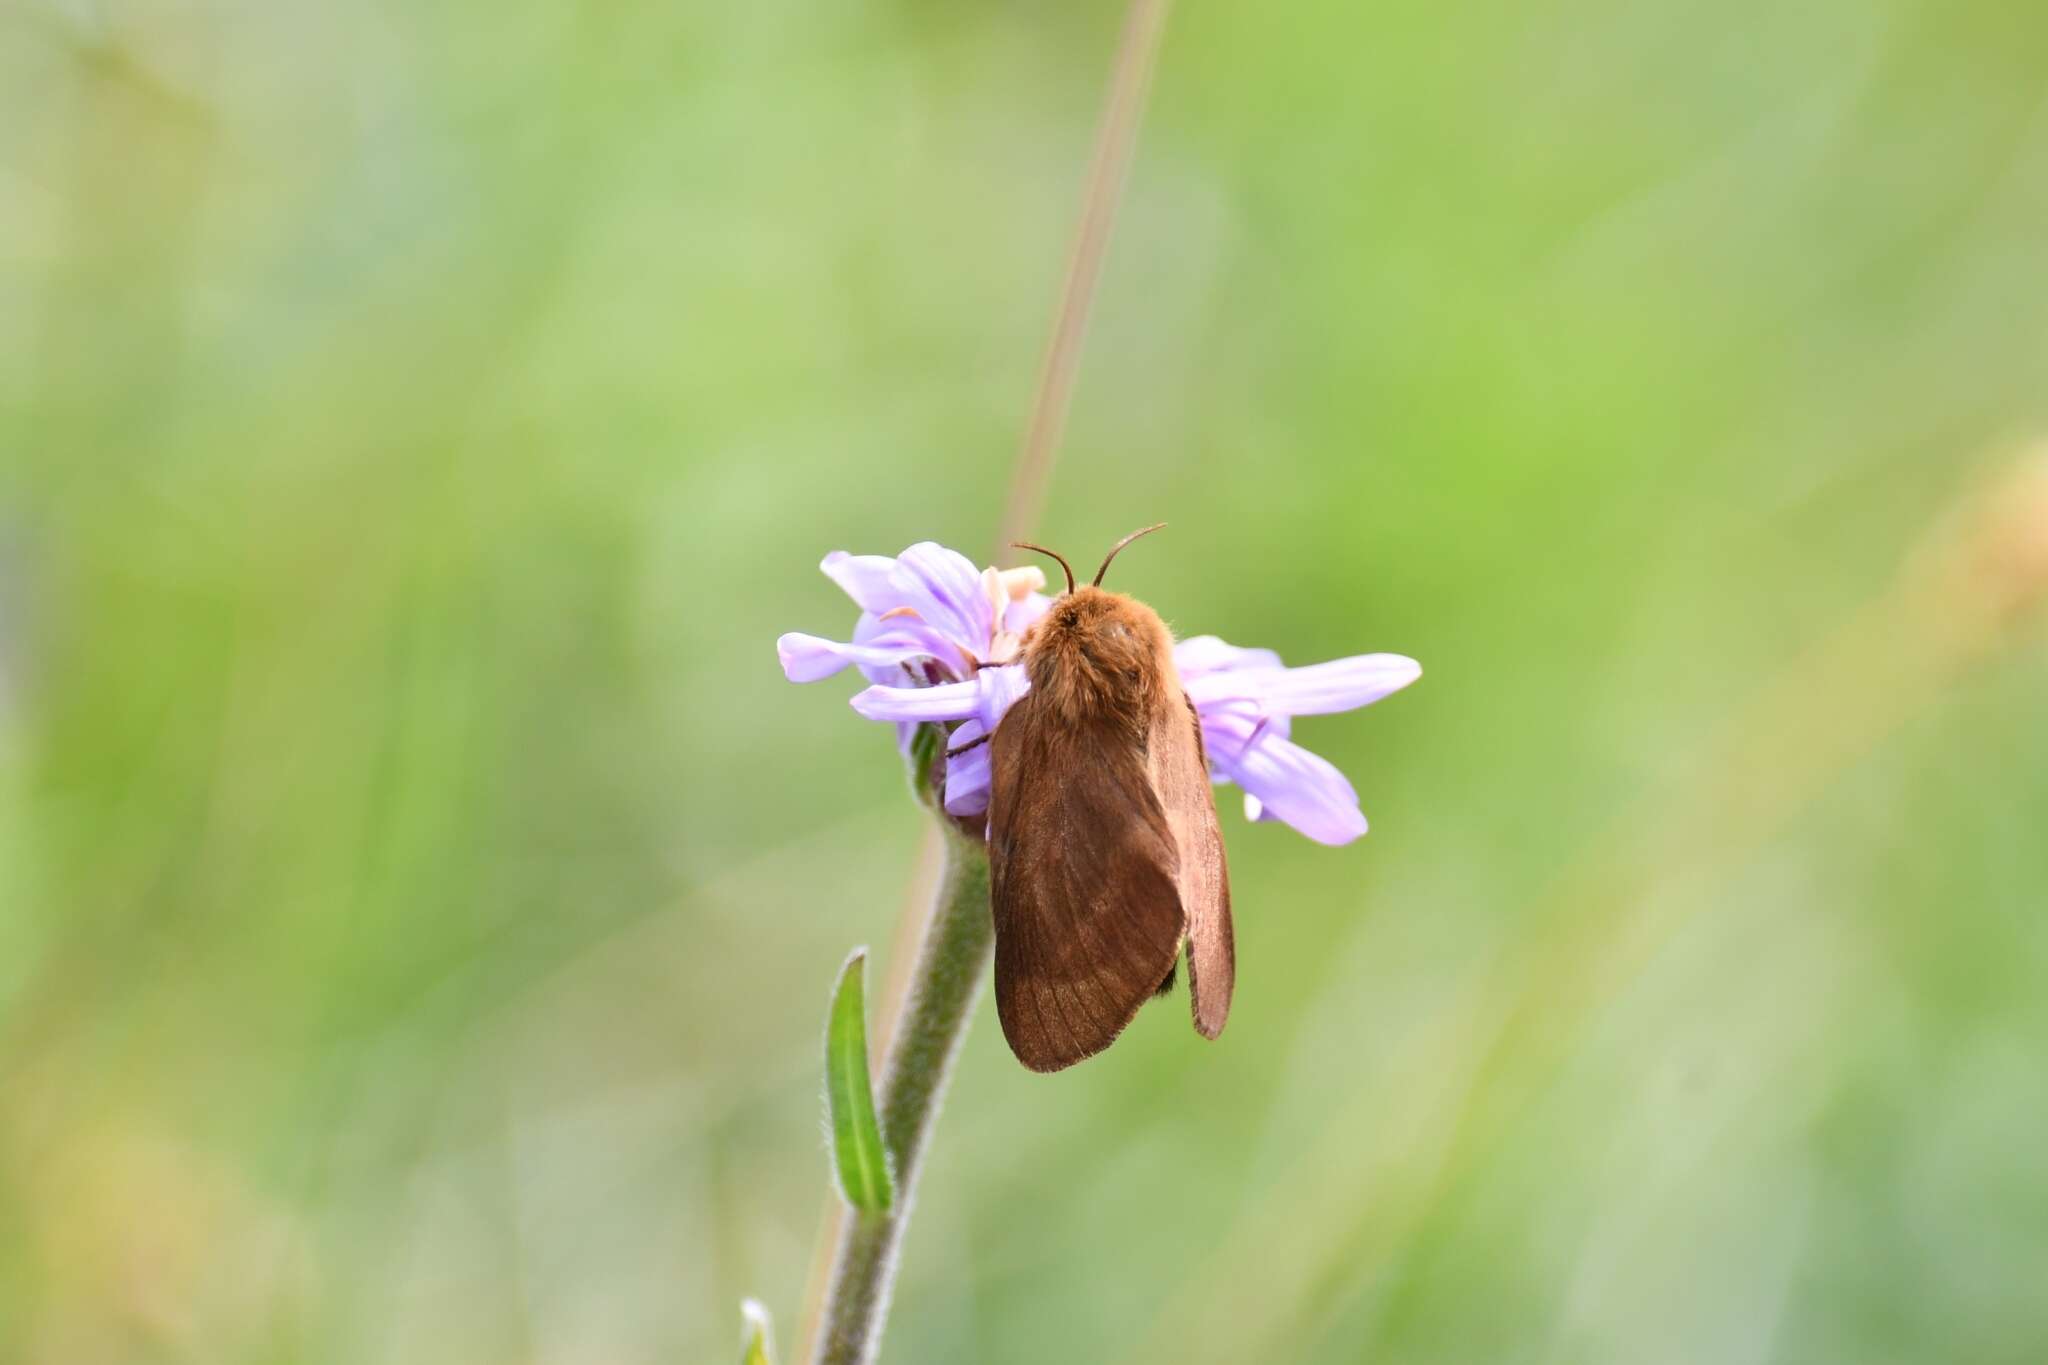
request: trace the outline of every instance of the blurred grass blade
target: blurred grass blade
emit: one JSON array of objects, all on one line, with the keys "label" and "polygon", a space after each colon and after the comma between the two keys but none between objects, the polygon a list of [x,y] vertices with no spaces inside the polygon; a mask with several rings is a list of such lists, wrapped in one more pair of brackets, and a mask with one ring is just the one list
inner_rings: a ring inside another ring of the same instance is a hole
[{"label": "blurred grass blade", "polygon": [[767,1310],[759,1301],[750,1298],[743,1301],[741,1305],[745,1328],[741,1365],[774,1365],[772,1338],[772,1322]]},{"label": "blurred grass blade", "polygon": [[852,1207],[867,1212],[885,1212],[893,1202],[892,1180],[874,1109],[868,1069],[864,1009],[864,970],[866,949],[855,949],[843,966],[836,986],[828,1023],[826,1073],[836,1172],[843,1196]]}]

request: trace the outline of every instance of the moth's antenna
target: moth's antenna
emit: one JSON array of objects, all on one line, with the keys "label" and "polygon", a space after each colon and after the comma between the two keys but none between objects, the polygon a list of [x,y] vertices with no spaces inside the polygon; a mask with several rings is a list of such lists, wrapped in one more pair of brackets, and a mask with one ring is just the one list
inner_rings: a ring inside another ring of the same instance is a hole
[{"label": "moth's antenna", "polygon": [[1065,574],[1068,593],[1075,591],[1075,581],[1072,569],[1064,558],[1056,552],[1042,546],[1027,542],[1011,542],[1012,547],[1026,549],[1049,556],[1059,563]]},{"label": "moth's antenna", "polygon": [[1164,527],[1167,523],[1158,523],[1130,533],[1111,547],[1093,581],[1093,586],[1099,587],[1111,563],[1119,552],[1133,541]]}]

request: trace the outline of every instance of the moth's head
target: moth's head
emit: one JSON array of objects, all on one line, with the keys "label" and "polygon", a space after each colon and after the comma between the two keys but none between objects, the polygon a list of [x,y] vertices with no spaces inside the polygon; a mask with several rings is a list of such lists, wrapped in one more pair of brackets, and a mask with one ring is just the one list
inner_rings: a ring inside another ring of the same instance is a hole
[{"label": "moth's head", "polygon": [[1149,706],[1171,667],[1172,637],[1158,614],[1139,600],[1100,588],[1101,579],[1118,551],[1133,540],[1160,527],[1152,526],[1126,537],[1111,549],[1092,583],[1076,587],[1071,570],[1059,554],[1034,545],[1020,545],[1052,556],[1066,571],[1068,590],[1057,597],[1024,641],[1024,655],[1033,688],[1061,709],[1128,711],[1139,715]]}]

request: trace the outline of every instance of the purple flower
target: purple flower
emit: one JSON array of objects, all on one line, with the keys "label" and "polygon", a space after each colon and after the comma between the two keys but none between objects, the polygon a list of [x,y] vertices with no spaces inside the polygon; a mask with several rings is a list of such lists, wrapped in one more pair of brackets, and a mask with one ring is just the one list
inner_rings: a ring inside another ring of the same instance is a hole
[{"label": "purple flower", "polygon": [[[918,724],[948,726],[943,805],[949,814],[969,818],[986,812],[990,782],[989,745],[974,743],[993,732],[1010,705],[1030,689],[1018,656],[1023,633],[1049,608],[1038,568],[977,571],[964,556],[927,541],[894,558],[833,553],[820,566],[862,609],[850,644],[787,633],[777,643],[784,674],[793,682],[816,681],[854,665],[874,684],[851,699],[854,710],[870,719],[896,722],[906,750]],[[1249,819],[1284,821],[1319,843],[1346,844],[1368,830],[1354,788],[1333,765],[1291,742],[1292,718],[1356,709],[1404,687],[1420,676],[1420,665],[1401,655],[1371,654],[1289,669],[1273,651],[1234,647],[1212,635],[1177,642],[1174,655],[1186,691],[1198,712],[1213,777],[1243,786]]]},{"label": "purple flower", "polygon": [[785,674],[793,683],[821,680],[853,664],[874,684],[897,684],[893,690],[918,693],[896,718],[905,748],[918,723],[980,717],[989,730],[1028,685],[1017,662],[1023,632],[1049,608],[1043,571],[1037,568],[976,570],[963,555],[927,541],[894,558],[833,552],[819,566],[862,610],[848,645],[796,632],[781,636],[776,647]]}]

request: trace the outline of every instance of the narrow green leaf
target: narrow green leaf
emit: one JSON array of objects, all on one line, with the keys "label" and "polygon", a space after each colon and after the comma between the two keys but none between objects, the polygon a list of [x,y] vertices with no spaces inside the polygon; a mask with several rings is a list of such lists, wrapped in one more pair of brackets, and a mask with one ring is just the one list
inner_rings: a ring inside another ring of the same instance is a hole
[{"label": "narrow green leaf", "polygon": [[744,1299],[741,1306],[745,1327],[745,1335],[741,1365],[774,1365],[771,1319],[765,1307],[755,1299]]},{"label": "narrow green leaf", "polygon": [[826,1060],[827,1093],[837,1177],[844,1198],[856,1209],[871,1212],[887,1211],[893,1201],[893,1184],[876,1117],[869,1077],[864,1011],[864,980],[865,948],[854,950],[841,969],[828,1020]]}]

